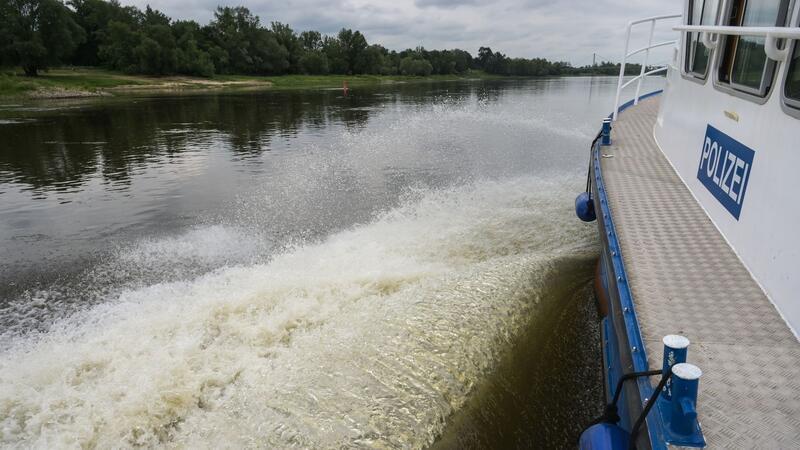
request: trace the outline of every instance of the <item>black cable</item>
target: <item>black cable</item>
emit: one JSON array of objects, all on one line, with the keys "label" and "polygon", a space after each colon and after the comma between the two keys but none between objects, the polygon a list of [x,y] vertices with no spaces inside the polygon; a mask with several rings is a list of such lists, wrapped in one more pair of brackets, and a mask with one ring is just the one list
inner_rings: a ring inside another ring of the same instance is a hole
[{"label": "black cable", "polygon": [[651,371],[635,372],[623,375],[618,382],[617,386],[612,403],[616,405],[621,393],[622,387],[623,382],[627,380],[644,376],[653,376],[662,374],[664,372],[661,370],[649,370]]},{"label": "black cable", "polygon": [[589,167],[587,173],[587,177],[586,192],[591,196],[591,171],[593,158],[593,154],[597,141],[601,138],[602,134],[602,129],[597,135],[592,142],[590,146],[590,150]]},{"label": "black cable", "polygon": [[587,427],[603,422],[615,424],[619,422],[620,418],[619,419],[617,404],[619,400],[624,382],[626,381],[644,376],[652,376],[661,374],[662,370],[650,370],[652,371],[634,372],[622,375],[618,381],[612,402],[606,405],[603,415],[591,422]]},{"label": "black cable", "polygon": [[662,377],[653,394],[646,404],[644,409],[638,418],[631,430],[631,434],[628,449],[631,450],[636,449],[635,441],[641,426],[658,398],[666,383],[668,381],[672,374],[671,370],[662,376]]}]

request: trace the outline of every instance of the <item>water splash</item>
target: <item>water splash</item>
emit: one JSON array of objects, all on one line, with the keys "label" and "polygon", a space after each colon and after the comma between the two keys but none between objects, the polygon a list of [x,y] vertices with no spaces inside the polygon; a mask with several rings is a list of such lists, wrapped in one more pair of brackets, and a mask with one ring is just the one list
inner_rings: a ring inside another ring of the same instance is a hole
[{"label": "water splash", "polygon": [[161,283],[189,279],[222,267],[256,263],[272,253],[272,241],[265,236],[253,234],[236,226],[207,225],[193,227],[179,235],[158,238],[148,237],[112,250],[101,262],[82,271],[76,280],[60,281],[42,288],[26,290],[0,307],[0,350],[30,334],[46,332],[53,322],[95,305],[117,299],[123,293]]},{"label": "water splash", "polygon": [[[0,445],[32,447],[104,447],[165,445],[183,447],[295,447],[384,446],[418,448],[430,444],[441,431],[447,417],[459,408],[502,351],[518,334],[545,293],[545,276],[566,259],[595,252],[592,228],[574,220],[570,209],[574,177],[550,177],[477,182],[461,187],[418,192],[370,222],[332,235],[317,243],[290,247],[267,261],[230,265],[200,276],[125,289],[106,302],[55,322],[46,333],[15,338],[0,354]],[[186,251],[203,260],[203,239],[189,237],[166,243],[151,241],[131,248],[119,258],[132,266]],[[236,236],[234,246],[247,247],[249,241]]]}]

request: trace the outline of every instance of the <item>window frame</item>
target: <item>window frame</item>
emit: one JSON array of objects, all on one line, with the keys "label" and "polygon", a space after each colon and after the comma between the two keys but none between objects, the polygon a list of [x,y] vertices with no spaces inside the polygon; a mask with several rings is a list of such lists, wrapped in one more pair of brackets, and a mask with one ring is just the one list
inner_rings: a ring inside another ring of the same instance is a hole
[{"label": "window frame", "polygon": [[[724,59],[728,53],[728,47],[732,41],[738,43],[739,37],[728,35],[718,35],[717,53],[714,74],[714,85],[719,89],[758,103],[765,103],[775,89],[776,85],[776,74],[779,68],[778,62],[767,57],[762,73],[760,86],[756,88],[737,83],[732,80],[722,81],[720,76],[725,64]],[[794,0],[780,0],[782,4],[777,22],[787,26],[794,8]],[[721,25],[742,27],[741,24],[733,25],[728,23],[734,4],[737,0],[726,0],[722,17],[724,18]],[[732,70],[736,57],[734,48],[732,52],[730,64],[728,68]],[[752,0],[741,0],[743,4],[742,19],[748,4]],[[773,26],[782,26],[777,24]]]},{"label": "window frame", "polygon": [[[693,32],[684,32],[684,57],[681,63],[682,68],[681,72],[688,78],[705,84],[714,62],[716,55],[715,49],[709,49],[708,54],[708,59],[704,73],[697,72],[689,69],[692,58],[694,48],[691,36]],[[690,23],[694,6],[698,2],[702,2],[702,7],[705,8],[708,2],[713,0],[688,0],[686,3],[686,9],[684,13],[685,21],[685,25],[710,25],[714,26],[718,24],[720,19],[720,12],[726,0],[717,0],[716,10],[714,14],[713,24],[702,24],[703,14],[702,10],[700,14],[700,24],[694,24]],[[704,46],[700,39],[700,32],[695,32],[697,35],[697,45]]]},{"label": "window frame", "polygon": [[[792,66],[792,58],[796,51],[800,51],[800,40],[792,40],[785,65],[786,67],[781,82],[781,98],[784,109],[788,114],[796,117],[800,117],[800,98],[795,99],[787,96],[786,91]],[[795,26],[800,26],[800,17],[796,17],[794,21]],[[797,61],[799,71],[800,69],[800,58]],[[784,45],[789,45],[788,43]]]}]

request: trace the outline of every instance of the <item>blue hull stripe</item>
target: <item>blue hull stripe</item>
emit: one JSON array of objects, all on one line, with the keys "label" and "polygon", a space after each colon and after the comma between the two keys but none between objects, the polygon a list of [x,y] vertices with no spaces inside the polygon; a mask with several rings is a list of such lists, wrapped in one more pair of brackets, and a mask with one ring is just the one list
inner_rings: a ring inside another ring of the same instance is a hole
[{"label": "blue hull stripe", "polygon": [[[632,295],[629,287],[628,278],[624,265],[620,246],[608,203],[608,199],[603,180],[600,159],[600,146],[598,142],[593,149],[593,158],[595,181],[599,197],[596,201],[596,209],[599,213],[597,218],[603,220],[607,236],[603,236],[608,242],[609,255],[612,265],[609,269],[615,280],[621,306],[629,345],[633,348],[629,348],[634,371],[645,371],[649,370],[646,352],[640,330]],[[651,412],[650,419],[646,422],[653,450],[663,450],[667,449],[661,422],[656,413]],[[648,378],[639,378],[636,382],[641,399],[651,398],[653,389]],[[640,96],[640,100],[659,94],[664,91],[660,90]],[[620,112],[633,105],[633,99],[620,107]]]}]

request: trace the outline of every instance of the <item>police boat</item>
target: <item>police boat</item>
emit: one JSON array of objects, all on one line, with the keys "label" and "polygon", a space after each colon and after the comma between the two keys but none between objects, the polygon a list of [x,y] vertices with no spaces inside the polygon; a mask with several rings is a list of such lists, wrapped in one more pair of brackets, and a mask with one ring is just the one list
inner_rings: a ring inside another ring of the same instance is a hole
[{"label": "police boat", "polygon": [[[596,291],[602,314],[602,348],[606,411],[580,435],[580,449],[665,449],[669,447],[800,449],[800,238],[797,175],[800,164],[800,0],[687,0],[681,14],[652,17],[629,22],[615,102],[591,148],[587,190],[576,198],[576,213],[583,221],[596,221],[602,245],[596,276]],[[641,93],[642,80],[651,75],[666,76],[663,92]],[[660,46],[673,51],[665,67],[647,66],[651,51]],[[624,78],[626,63],[635,57],[644,60],[639,76]],[[631,44],[631,33],[640,27],[648,41],[639,47]]]}]

